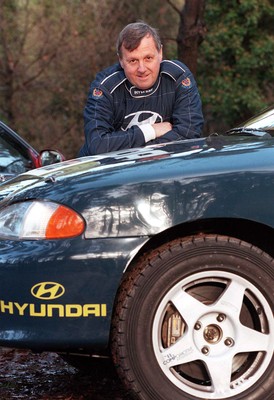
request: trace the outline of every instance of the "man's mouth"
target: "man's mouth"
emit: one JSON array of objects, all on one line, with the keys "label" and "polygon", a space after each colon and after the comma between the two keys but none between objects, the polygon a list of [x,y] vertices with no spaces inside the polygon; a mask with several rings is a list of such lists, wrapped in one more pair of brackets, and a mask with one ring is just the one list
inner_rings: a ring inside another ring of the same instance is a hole
[{"label": "man's mouth", "polygon": [[138,75],[137,78],[140,79],[147,79],[149,76],[149,74],[145,74],[147,75]]}]

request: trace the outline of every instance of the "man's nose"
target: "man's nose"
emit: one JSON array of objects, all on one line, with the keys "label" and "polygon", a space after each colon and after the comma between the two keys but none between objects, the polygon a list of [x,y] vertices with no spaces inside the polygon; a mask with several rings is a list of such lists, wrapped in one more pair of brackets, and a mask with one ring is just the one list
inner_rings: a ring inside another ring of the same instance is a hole
[{"label": "man's nose", "polygon": [[139,72],[143,72],[147,69],[146,68],[144,61],[140,60],[138,66],[138,70]]}]

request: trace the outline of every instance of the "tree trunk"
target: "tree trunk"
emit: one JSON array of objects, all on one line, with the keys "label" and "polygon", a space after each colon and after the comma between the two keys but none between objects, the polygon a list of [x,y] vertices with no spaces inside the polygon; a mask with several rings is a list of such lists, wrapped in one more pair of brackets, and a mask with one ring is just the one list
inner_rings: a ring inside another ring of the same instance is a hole
[{"label": "tree trunk", "polygon": [[179,30],[177,38],[178,52],[178,59],[185,63],[190,69],[195,76],[197,71],[198,48],[200,44],[203,40],[206,32],[204,21],[203,19],[206,0],[186,0],[183,8],[180,14],[180,21]]}]

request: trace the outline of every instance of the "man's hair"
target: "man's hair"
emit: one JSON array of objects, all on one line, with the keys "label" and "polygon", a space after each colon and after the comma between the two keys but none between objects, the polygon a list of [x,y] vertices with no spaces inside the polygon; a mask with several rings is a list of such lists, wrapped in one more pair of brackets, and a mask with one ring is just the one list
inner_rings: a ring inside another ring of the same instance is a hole
[{"label": "man's hair", "polygon": [[117,46],[117,53],[120,58],[122,58],[122,45],[127,51],[132,51],[138,47],[142,39],[147,36],[151,36],[153,39],[156,47],[159,52],[162,46],[160,37],[157,30],[144,22],[140,21],[141,22],[137,22],[129,24],[123,28],[118,37],[117,43],[116,48]]}]

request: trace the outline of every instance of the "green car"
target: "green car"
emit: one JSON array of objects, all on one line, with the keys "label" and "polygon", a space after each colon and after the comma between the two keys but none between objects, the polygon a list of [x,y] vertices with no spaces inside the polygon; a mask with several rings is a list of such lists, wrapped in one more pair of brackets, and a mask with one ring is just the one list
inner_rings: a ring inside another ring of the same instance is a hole
[{"label": "green car", "polygon": [[274,113],[273,106],[243,125],[221,135],[214,134],[206,138],[181,141],[70,160],[29,171],[0,185],[0,346],[26,348],[36,351],[55,351],[72,360],[72,355],[111,356],[122,381],[134,398],[142,400],[222,400],[274,400],[273,364],[274,332],[273,310],[274,304]]}]

